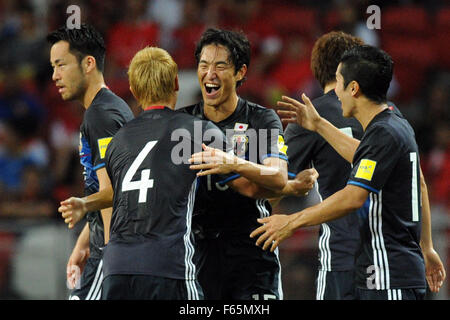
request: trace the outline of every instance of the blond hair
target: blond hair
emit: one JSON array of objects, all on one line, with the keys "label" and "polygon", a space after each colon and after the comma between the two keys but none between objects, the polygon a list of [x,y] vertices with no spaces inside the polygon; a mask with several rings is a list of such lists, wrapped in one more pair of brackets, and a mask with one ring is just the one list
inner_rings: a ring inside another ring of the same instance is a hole
[{"label": "blond hair", "polygon": [[155,47],[147,47],[138,51],[131,61],[128,71],[129,83],[134,94],[139,103],[144,106],[157,102],[167,102],[175,91],[175,79],[177,75],[178,69],[177,65],[168,52],[163,49]]}]

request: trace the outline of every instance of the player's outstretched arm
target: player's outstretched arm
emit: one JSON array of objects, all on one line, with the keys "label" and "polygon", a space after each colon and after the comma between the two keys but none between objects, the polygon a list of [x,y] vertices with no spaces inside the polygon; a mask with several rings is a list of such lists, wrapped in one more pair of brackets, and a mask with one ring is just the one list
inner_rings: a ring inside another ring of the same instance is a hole
[{"label": "player's outstretched arm", "polygon": [[285,196],[305,196],[313,187],[319,175],[317,171],[314,168],[301,171],[296,175],[295,179],[289,180],[281,191],[277,192],[266,188],[243,177],[228,182],[227,185],[243,195],[251,198],[260,199],[271,199],[278,201]]},{"label": "player's outstretched arm", "polygon": [[87,212],[100,210],[106,208],[111,207],[113,202],[113,190],[111,185],[109,187],[101,191],[83,198],[72,197],[61,202],[57,212],[61,213],[62,217],[70,229],[84,217]]},{"label": "player's outstretched arm", "polygon": [[438,292],[443,284],[446,277],[446,274],[444,266],[438,254],[434,249],[432,240],[431,221],[431,212],[428,194],[427,186],[421,169],[420,173],[421,183],[422,207],[422,230],[420,243],[425,262],[426,277],[429,287],[432,292]]},{"label": "player's outstretched arm", "polygon": [[337,219],[361,207],[366,200],[369,193],[366,189],[352,185],[347,185],[344,189],[340,190],[317,205],[307,208],[297,213],[289,215],[275,215],[257,220],[263,225],[256,229],[249,236],[253,238],[259,236],[255,245],[262,245],[264,250],[270,248],[273,252],[280,243],[293,234],[295,230],[304,227],[318,225],[325,222]]},{"label": "player's outstretched arm", "polygon": [[355,152],[359,145],[360,141],[349,136],[342,132],[328,121],[319,115],[314,106],[306,95],[302,93],[302,99],[304,103],[302,103],[292,98],[286,96],[282,96],[282,100],[277,102],[277,112],[284,123],[296,123],[308,130],[316,132],[322,136],[344,159],[351,163]]}]

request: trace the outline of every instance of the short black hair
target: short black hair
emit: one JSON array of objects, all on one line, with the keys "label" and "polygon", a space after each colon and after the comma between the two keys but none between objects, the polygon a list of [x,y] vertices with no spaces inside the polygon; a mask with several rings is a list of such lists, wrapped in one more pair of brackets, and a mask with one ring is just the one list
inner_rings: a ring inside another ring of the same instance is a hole
[{"label": "short black hair", "polygon": [[391,57],[384,51],[378,48],[368,45],[360,45],[346,51],[341,58],[341,71],[344,81],[344,89],[353,80],[358,82],[362,92],[367,98],[377,103],[383,103],[387,101],[387,93],[393,74],[393,62]]},{"label": "short black hair", "polygon": [[79,28],[68,28],[64,26],[52,32],[47,35],[47,41],[53,45],[54,44],[60,41],[67,41],[69,44],[69,50],[77,57],[79,62],[85,57],[89,55],[93,56],[96,61],[97,69],[102,73],[104,69],[105,52],[106,52],[105,44],[102,35],[93,26],[86,24],[81,24]]},{"label": "short black hair", "polygon": [[[235,74],[243,67],[244,63],[248,68],[250,64],[251,54],[250,43],[246,36],[241,32],[221,29],[209,28],[202,35],[196,46],[195,53],[195,57],[198,65],[200,60],[202,49],[206,46],[212,44],[225,46],[228,50],[230,54],[230,58],[235,68]],[[236,83],[236,87],[239,87],[246,79],[245,75],[244,78]]]}]

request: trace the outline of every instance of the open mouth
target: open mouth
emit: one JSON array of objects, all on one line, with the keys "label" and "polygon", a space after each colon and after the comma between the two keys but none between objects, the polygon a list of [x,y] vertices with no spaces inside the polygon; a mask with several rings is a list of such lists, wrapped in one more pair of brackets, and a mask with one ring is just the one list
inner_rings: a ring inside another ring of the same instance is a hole
[{"label": "open mouth", "polygon": [[217,92],[220,88],[220,85],[207,83],[205,85],[205,89],[208,94],[213,94]]}]

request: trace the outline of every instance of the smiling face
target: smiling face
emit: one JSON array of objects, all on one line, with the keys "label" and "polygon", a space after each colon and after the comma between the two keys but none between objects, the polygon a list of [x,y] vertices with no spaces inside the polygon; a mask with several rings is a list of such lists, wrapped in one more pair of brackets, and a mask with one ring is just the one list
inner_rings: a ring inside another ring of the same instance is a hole
[{"label": "smiling face", "polygon": [[62,99],[66,101],[70,100],[81,99],[86,91],[87,86],[87,82],[83,71],[81,65],[76,56],[69,51],[69,43],[65,41],[59,41],[53,45],[50,51],[50,62],[53,68],[53,72],[52,79],[58,88],[61,95]]},{"label": "smiling face", "polygon": [[203,47],[199,61],[197,73],[205,106],[218,107],[227,103],[237,103],[236,82],[241,80],[245,74],[246,70],[245,64],[236,74],[235,68],[229,57],[229,52],[227,48],[221,45],[210,44]]},{"label": "smiling face", "polygon": [[336,84],[335,91],[338,98],[341,102],[343,112],[343,116],[347,118],[354,116],[355,107],[354,100],[354,90],[353,86],[355,85],[355,80],[349,83],[345,89],[344,86],[344,79],[341,73],[342,64],[341,62],[338,66],[336,73]]}]

